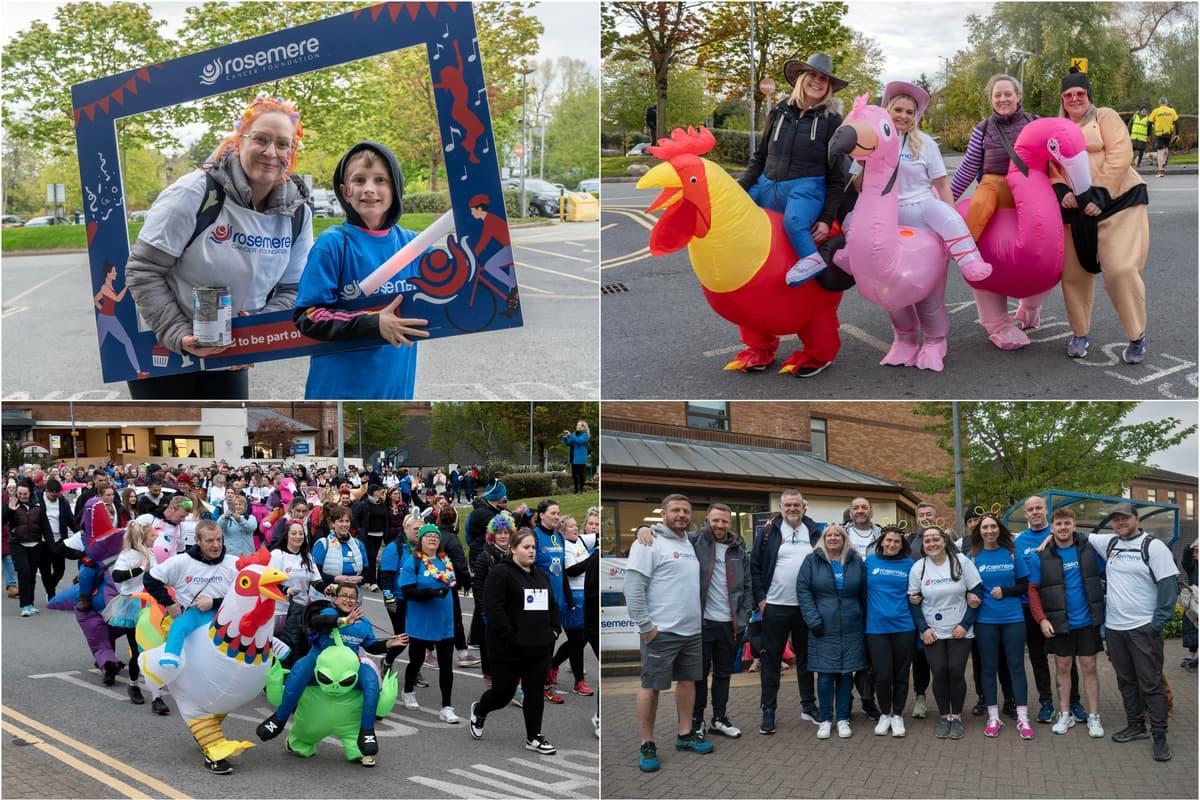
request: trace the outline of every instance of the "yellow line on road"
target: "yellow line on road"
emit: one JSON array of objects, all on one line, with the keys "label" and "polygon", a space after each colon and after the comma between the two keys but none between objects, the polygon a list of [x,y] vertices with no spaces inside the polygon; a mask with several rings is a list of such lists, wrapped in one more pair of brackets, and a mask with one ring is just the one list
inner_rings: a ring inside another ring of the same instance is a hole
[{"label": "yellow line on road", "polygon": [[[0,709],[6,715],[24,724],[121,773],[149,787],[160,796],[181,800],[190,800],[189,796],[166,783],[120,761],[88,745],[71,738],[44,724],[3,705]],[[95,772],[88,765],[78,762],[78,768],[99,780],[103,773]],[[130,797],[146,797],[145,793],[126,795]],[[74,757],[61,753],[68,759]]]},{"label": "yellow line on road", "polygon": [[551,251],[547,251],[517,244],[513,246],[517,249],[530,251],[554,257],[578,261],[589,264],[594,264],[596,259],[590,259],[567,255]]},{"label": "yellow line on road", "polygon": [[526,263],[518,263],[518,269],[531,269],[591,284],[598,285],[598,281],[575,275],[559,271],[533,265]]},{"label": "yellow line on road", "polygon": [[149,794],[100,771],[58,748],[40,739],[10,722],[5,721],[1,724],[7,732],[26,741],[40,751],[56,759],[95,780],[113,789],[128,798],[149,798]]}]

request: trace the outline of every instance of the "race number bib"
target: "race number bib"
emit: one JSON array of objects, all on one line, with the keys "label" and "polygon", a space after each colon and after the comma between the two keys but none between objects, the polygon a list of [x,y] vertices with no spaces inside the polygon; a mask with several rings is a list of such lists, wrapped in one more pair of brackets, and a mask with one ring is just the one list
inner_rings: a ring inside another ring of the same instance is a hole
[{"label": "race number bib", "polygon": [[549,606],[549,590],[543,589],[530,589],[525,591],[524,611],[547,611]]}]

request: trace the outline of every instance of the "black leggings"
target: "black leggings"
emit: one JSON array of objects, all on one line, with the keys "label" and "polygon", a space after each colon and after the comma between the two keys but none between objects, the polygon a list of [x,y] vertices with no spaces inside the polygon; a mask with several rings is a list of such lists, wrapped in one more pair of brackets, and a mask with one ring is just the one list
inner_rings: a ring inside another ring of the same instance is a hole
[{"label": "black leggings", "polygon": [[866,634],[866,642],[875,675],[875,693],[881,714],[901,715],[906,704],[909,685],[909,672],[916,646],[912,630],[892,633]]},{"label": "black leggings", "polygon": [[457,650],[462,651],[467,649],[467,640],[462,618],[461,603],[459,593],[456,589],[451,589],[453,600],[454,633],[453,638],[454,645]]},{"label": "black leggings", "polygon": [[367,555],[367,562],[363,571],[364,584],[378,584],[378,554],[383,543],[383,537],[365,534],[360,537],[364,544]]},{"label": "black leggings", "polygon": [[138,681],[140,674],[138,663],[139,648],[136,639],[136,629],[132,627],[128,628],[114,629],[118,636],[122,634],[126,636],[130,652],[130,657],[128,663],[128,671],[130,683]]},{"label": "black leggings", "polygon": [[912,677],[914,694],[923,695],[927,692],[930,681],[930,670],[923,648],[918,648],[914,638],[914,655],[912,665]]},{"label": "black leggings", "polygon": [[586,479],[587,469],[587,464],[572,464],[572,468],[573,490],[576,495],[584,491],[584,484]]},{"label": "black leggings", "polygon": [[30,547],[14,542],[11,548],[11,554],[18,581],[20,605],[24,607],[34,605],[37,573],[41,564],[41,556],[44,545],[40,543]]},{"label": "black leggings", "polygon": [[961,715],[966,695],[966,688],[965,670],[967,659],[971,651],[971,639],[947,639],[937,639],[934,644],[925,646],[926,657],[930,667],[932,689],[941,716]]},{"label": "black leggings", "polygon": [[587,644],[588,635],[585,629],[568,629],[564,631],[567,637],[565,642],[560,645],[553,659],[552,666],[557,669],[565,661],[569,659],[572,672],[577,683],[585,677],[584,668],[584,649]]},{"label": "black leggings", "polygon": [[453,705],[451,700],[453,681],[453,640],[448,638],[435,642],[412,638],[410,641],[409,662],[405,672],[404,691],[411,693],[415,686],[415,680],[429,650],[436,650],[439,670],[439,685],[443,707]]},{"label": "black leggings", "polygon": [[[492,661],[492,686],[483,693],[475,710],[476,715],[481,718],[494,711],[504,708],[513,698],[519,682],[528,687],[537,687],[546,671],[549,663],[549,655],[515,661]],[[534,690],[526,692],[523,702],[523,713],[527,740],[540,734],[544,708],[544,693]]]},{"label": "black leggings", "polygon": [[248,369],[234,371],[224,370],[199,371],[126,382],[132,400],[187,400],[214,399],[245,400],[249,399]]}]

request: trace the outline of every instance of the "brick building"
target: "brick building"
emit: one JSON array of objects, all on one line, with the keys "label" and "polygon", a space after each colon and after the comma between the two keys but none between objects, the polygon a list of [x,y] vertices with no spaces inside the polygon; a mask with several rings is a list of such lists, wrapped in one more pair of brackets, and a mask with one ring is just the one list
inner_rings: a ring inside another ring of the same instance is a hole
[{"label": "brick building", "polygon": [[[838,521],[854,495],[866,495],[872,502],[876,519],[907,520],[911,525],[919,497],[903,473],[950,469],[951,458],[937,446],[937,436],[925,430],[926,420],[913,414],[914,404],[855,402],[604,402],[601,412],[601,461],[605,510],[604,553],[615,554],[627,551],[631,529],[657,513],[657,500],[671,491],[681,491],[690,496],[699,515],[713,502],[725,502],[735,510],[735,530],[747,538],[764,512],[778,508],[780,491],[791,486],[801,489],[810,505],[810,514],[819,521]],[[932,498],[944,508],[946,498]]]}]

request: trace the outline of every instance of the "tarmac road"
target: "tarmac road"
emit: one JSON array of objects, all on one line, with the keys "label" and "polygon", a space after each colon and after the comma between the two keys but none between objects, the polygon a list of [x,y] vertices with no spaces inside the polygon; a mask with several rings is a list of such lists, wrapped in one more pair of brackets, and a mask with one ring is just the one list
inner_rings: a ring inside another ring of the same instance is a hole
[{"label": "tarmac road", "polygon": [[[1149,177],[1151,244],[1145,275],[1149,308],[1148,357],[1136,368],[1120,362],[1126,339],[1098,280],[1090,357],[1080,361],[1064,355],[1068,330],[1061,292],[1056,291],[1044,305],[1041,329],[1031,333],[1032,345],[1022,351],[1002,352],[991,346],[977,321],[973,299],[957,268],[952,265],[945,298],[952,322],[944,373],[877,365],[891,343],[891,328],[885,313],[850,289],[840,305],[842,348],[834,364],[816,377],[802,380],[770,370],[755,375],[721,370],[742,348],[735,327],[715,314],[704,299],[685,250],[663,257],[651,257],[646,248],[649,232],[658,217],[641,213],[656,195],[636,190],[633,183],[604,183],[602,191],[602,359],[604,398],[771,399],[803,398],[918,399],[942,397],[1004,399],[1196,398],[1197,394],[1197,178],[1194,174]],[[793,336],[782,343],[774,370],[799,344]]]}]

